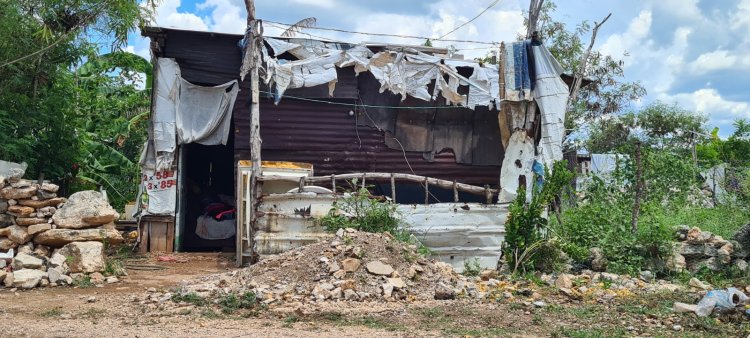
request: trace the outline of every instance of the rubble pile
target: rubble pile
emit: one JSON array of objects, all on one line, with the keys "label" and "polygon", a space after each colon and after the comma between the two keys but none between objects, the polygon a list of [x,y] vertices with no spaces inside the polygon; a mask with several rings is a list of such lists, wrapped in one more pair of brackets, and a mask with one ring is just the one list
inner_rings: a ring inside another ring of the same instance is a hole
[{"label": "rubble pile", "polygon": [[734,267],[742,271],[746,271],[748,267],[747,259],[748,253],[737,240],[726,240],[720,236],[715,235],[707,231],[702,231],[697,227],[689,228],[686,226],[682,226],[677,229],[676,236],[678,242],[672,257],[668,258],[666,263],[668,268],[673,271],[682,271],[686,269],[694,273],[704,267],[710,270],[715,271],[731,267]]},{"label": "rubble pile", "polygon": [[73,194],[69,199],[57,196],[58,186],[47,182],[40,183],[19,178],[21,174],[7,178],[0,176],[0,281],[5,286],[11,288],[33,288],[39,286],[51,286],[71,284],[76,277],[92,274],[93,279],[105,279],[100,274],[105,268],[104,242],[115,244],[123,241],[122,237],[115,227],[113,221],[119,216],[100,193],[95,191],[84,191]]},{"label": "rubble pile", "polygon": [[352,229],[342,230],[333,238],[291,250],[278,255],[266,258],[247,268],[223,274],[208,276],[184,283],[180,292],[185,293],[194,292],[205,297],[219,296],[223,294],[253,292],[262,300],[268,303],[276,301],[295,301],[310,302],[330,300],[343,300],[360,301],[378,299],[392,300],[405,299],[434,299],[437,285],[442,285],[452,293],[452,286],[459,277],[449,264],[427,260],[416,252],[416,246],[397,241],[388,233],[381,234],[361,232]]},{"label": "rubble pile", "polygon": [[[193,296],[216,300],[231,294],[240,295],[250,292],[255,294],[257,299],[267,304],[318,304],[322,302],[375,302],[468,299],[483,301],[497,301],[528,302],[530,306],[544,306],[539,285],[503,275],[494,270],[484,270],[477,276],[458,275],[449,264],[424,258],[416,252],[416,247],[396,240],[388,234],[367,233],[349,229],[341,230],[331,239],[311,244],[274,256],[265,258],[255,265],[242,269],[183,282],[178,289],[167,292],[151,292],[135,300],[147,306],[158,306],[173,298],[181,307],[180,300]],[[677,290],[679,286],[656,280],[651,276],[628,277],[614,274],[586,271],[579,275],[541,275],[542,280],[552,288],[558,287],[562,297],[598,299],[604,301],[633,294],[638,291]]]}]

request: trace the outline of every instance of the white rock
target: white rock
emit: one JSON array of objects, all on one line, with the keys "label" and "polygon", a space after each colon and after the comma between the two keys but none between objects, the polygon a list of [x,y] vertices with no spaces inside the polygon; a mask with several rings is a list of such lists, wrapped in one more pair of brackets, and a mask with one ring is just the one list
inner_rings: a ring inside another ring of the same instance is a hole
[{"label": "white rock", "polygon": [[387,278],[387,281],[397,289],[402,289],[406,287],[406,283],[399,277],[395,277],[397,278]]},{"label": "white rock", "polygon": [[78,272],[89,273],[104,271],[105,267],[105,258],[103,244],[100,242],[73,242],[64,246],[58,253],[64,255],[71,272],[78,273]]},{"label": "white rock", "polygon": [[390,283],[385,283],[381,285],[383,292],[383,296],[386,298],[391,297],[392,293],[394,289],[394,285]]},{"label": "white rock", "polygon": [[37,269],[41,268],[44,263],[44,260],[26,253],[19,253],[14,259],[14,267],[18,267],[22,269],[24,268],[29,269]]},{"label": "white rock", "polygon": [[370,262],[366,264],[366,270],[372,274],[378,275],[389,276],[394,272],[394,269],[389,265],[383,263],[377,260]]},{"label": "white rock", "polygon": [[119,214],[111,207],[101,193],[94,191],[82,191],[73,193],[63,207],[56,211],[52,219],[60,228],[77,229],[86,228],[106,224],[111,222],[118,218]]},{"label": "white rock", "polygon": [[46,272],[34,269],[22,269],[13,272],[13,279],[12,286],[20,288],[28,289],[36,287],[40,283],[42,279],[48,277]]}]

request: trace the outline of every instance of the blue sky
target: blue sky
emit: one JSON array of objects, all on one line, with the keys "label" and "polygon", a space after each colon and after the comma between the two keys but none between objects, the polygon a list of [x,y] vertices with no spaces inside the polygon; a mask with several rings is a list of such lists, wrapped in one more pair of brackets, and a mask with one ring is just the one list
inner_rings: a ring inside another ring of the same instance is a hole
[{"label": "blue sky", "polygon": [[[600,31],[595,47],[603,52],[624,60],[626,78],[631,81],[640,81],[649,93],[642,101],[631,103],[636,108],[653,101],[675,102],[686,108],[704,113],[709,117],[709,127],[718,126],[723,137],[732,131],[731,122],[738,118],[750,118],[750,9],[750,0],[646,0],[642,1],[608,0],[558,0],[554,18],[566,22],[571,28],[584,20],[597,21],[611,12],[612,16]],[[358,31],[436,37],[440,36],[472,18],[494,0],[256,0],[256,16],[261,19],[289,23],[311,16],[317,18],[318,26]],[[196,30],[205,30],[232,33],[243,33],[245,24],[244,0],[161,0],[155,19],[155,25]],[[481,17],[452,34],[448,38],[493,42],[514,40],[517,33],[522,30],[523,10],[529,7],[527,0],[502,0]],[[376,37],[307,29],[312,35],[350,42],[374,41],[419,44],[422,40]],[[488,51],[486,45],[453,43],[467,58],[482,55]],[[148,57],[148,41],[133,33],[127,49]],[[266,35],[277,35],[281,30],[266,23]],[[444,46],[448,44],[435,41],[433,45]]]}]

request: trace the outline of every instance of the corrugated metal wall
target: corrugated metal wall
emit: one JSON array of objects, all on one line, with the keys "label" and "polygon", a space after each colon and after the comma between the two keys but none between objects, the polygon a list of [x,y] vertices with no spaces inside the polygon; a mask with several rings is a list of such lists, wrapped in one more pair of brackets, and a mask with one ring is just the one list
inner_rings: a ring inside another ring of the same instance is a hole
[{"label": "corrugated metal wall", "polygon": [[[262,159],[313,163],[316,175],[366,171],[412,173],[451,180],[455,179],[463,183],[497,186],[501,166],[477,166],[457,164],[451,152],[436,155],[433,162],[426,161],[419,152],[404,152],[386,147],[384,133],[367,126],[356,126],[355,117],[348,115],[351,107],[303,101],[287,98],[283,99],[279,105],[275,105],[267,98],[261,98],[261,115]],[[182,31],[170,29],[160,29],[159,32],[149,31],[144,33],[156,40],[162,39],[162,49],[157,56],[175,58],[180,65],[183,77],[187,80],[197,84],[214,85],[227,82],[238,77],[241,60],[241,54],[237,44],[241,37],[237,35]],[[250,88],[247,79],[242,84],[233,112],[235,160],[249,159],[249,122]],[[357,78],[351,69],[338,69],[339,77],[333,99],[352,104],[358,96]],[[319,87],[287,90],[286,95],[331,100],[327,95],[328,91],[326,85]]]}]

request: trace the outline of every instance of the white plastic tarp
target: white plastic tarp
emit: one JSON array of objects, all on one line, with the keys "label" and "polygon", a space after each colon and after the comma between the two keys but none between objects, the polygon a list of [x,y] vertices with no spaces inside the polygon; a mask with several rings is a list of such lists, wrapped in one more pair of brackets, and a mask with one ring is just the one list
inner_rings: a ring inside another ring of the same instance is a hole
[{"label": "white plastic tarp", "polygon": [[174,215],[176,204],[176,169],[174,163],[174,155],[177,144],[196,143],[207,145],[227,144],[231,120],[231,112],[239,89],[238,82],[234,80],[224,84],[212,87],[205,87],[192,84],[182,78],[178,64],[171,58],[158,58],[157,62],[155,99],[152,118],[153,138],[145,144],[140,163],[142,174],[141,192],[146,209],[142,210],[142,214],[165,215]]},{"label": "white plastic tarp", "polygon": [[[331,96],[337,79],[336,67],[354,67],[355,75],[368,70],[381,84],[380,92],[387,90],[400,95],[403,101],[408,96],[427,101],[434,100],[440,95],[450,104],[468,106],[472,109],[478,105],[493,107],[499,94],[499,74],[494,66],[481,66],[476,63],[457,60],[444,60],[439,57],[417,52],[411,53],[385,51],[374,54],[365,46],[356,46],[348,50],[339,50],[316,46],[305,46],[267,37],[266,41],[276,56],[284,52],[289,52],[300,60],[289,61],[266,57],[266,71],[265,82],[275,88],[278,102],[288,88],[310,87],[328,83]],[[474,67],[473,80],[461,77],[456,70],[457,66],[466,67]],[[469,97],[458,93],[458,85],[468,85],[470,89]],[[428,90],[428,85],[434,81],[437,83],[432,94]],[[264,55],[269,55],[268,51],[264,51]]]},{"label": "white plastic tarp", "polygon": [[226,145],[228,138],[231,120],[231,111],[238,92],[238,84],[236,80],[220,85],[212,87],[206,87],[195,85],[180,78],[180,85],[179,108],[176,115],[176,125],[180,144],[195,143],[206,145]]},{"label": "white plastic tarp", "polygon": [[552,168],[553,163],[563,159],[562,145],[565,133],[564,122],[569,92],[569,88],[560,77],[563,71],[560,65],[543,45],[533,46],[536,81],[533,95],[540,110],[541,116],[541,139],[538,147],[539,161],[547,167]]}]

